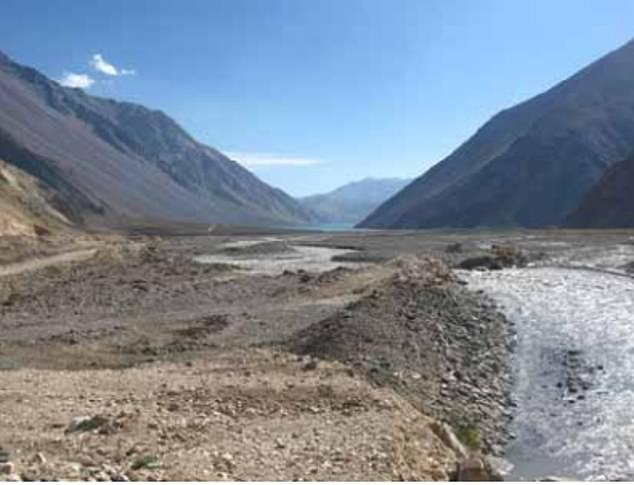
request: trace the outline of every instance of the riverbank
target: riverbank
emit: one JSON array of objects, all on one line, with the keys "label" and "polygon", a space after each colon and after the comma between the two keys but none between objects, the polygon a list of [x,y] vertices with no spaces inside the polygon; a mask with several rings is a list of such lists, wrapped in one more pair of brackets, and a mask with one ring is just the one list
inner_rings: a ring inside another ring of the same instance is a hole
[{"label": "riverbank", "polygon": [[[101,245],[88,259],[6,274],[0,281],[0,324],[4,339],[0,345],[0,368],[5,370],[2,391],[11,404],[3,408],[2,420],[29,427],[28,444],[17,437],[19,428],[7,427],[0,437],[0,445],[12,452],[15,471],[25,478],[67,477],[67,472],[85,478],[103,471],[130,474],[134,457],[122,456],[98,430],[85,435],[64,432],[73,418],[101,416],[114,423],[113,439],[125,439],[127,426],[118,422],[117,413],[147,415],[164,427],[168,418],[193,419],[179,414],[181,397],[174,396],[173,415],[159,415],[147,407],[157,388],[181,385],[170,369],[191,369],[200,377],[210,365],[230,369],[225,360],[239,359],[247,369],[243,374],[227,369],[226,386],[234,388],[242,407],[293,408],[296,398],[302,401],[300,421],[317,428],[321,448],[336,448],[334,431],[348,421],[371,423],[380,415],[385,424],[364,432],[351,423],[350,440],[341,450],[348,465],[336,467],[332,457],[315,458],[315,465],[303,470],[274,461],[261,465],[262,475],[254,474],[231,449],[235,464],[204,472],[192,469],[183,476],[195,478],[346,479],[447,479],[465,457],[447,444],[437,420],[450,421],[468,445],[490,452],[503,443],[503,416],[496,414],[502,401],[502,382],[490,372],[503,373],[503,346],[491,353],[497,364],[471,372],[468,359],[475,356],[481,325],[499,332],[501,321],[456,281],[442,262],[412,256],[385,263],[332,262],[332,256],[348,256],[359,251],[352,245],[324,245],[323,235],[291,235],[284,239],[217,237],[150,239]],[[382,349],[365,349],[368,367],[331,354],[319,356],[295,346],[302,336],[332,320],[354,315],[349,328],[378,303],[382,317],[395,328],[418,328],[406,339],[423,353],[409,352],[403,362],[393,358],[404,337],[398,332],[387,336]],[[143,444],[137,453],[161,456],[160,473],[151,476],[176,478],[186,472],[172,461],[173,453],[203,452],[199,442],[166,440],[163,447],[152,448],[153,428],[147,423],[147,429],[130,425]],[[329,389],[335,385],[347,389],[362,388],[400,404],[386,408],[368,406],[366,397],[329,405],[325,417],[308,404],[312,399],[339,400]],[[429,343],[431,324],[450,341],[466,318],[471,326],[458,343],[441,348]],[[95,448],[84,466],[73,461],[73,443],[94,439]],[[278,382],[277,371],[287,376],[277,384],[304,397],[281,397],[262,382]],[[52,409],[36,405],[37,389],[47,382],[55,383],[47,397]],[[279,417],[291,436],[304,434],[292,419],[284,420],[284,411]],[[223,430],[234,443],[225,447],[237,450],[245,437]],[[427,296],[437,295],[435,303],[412,299],[421,287]],[[236,259],[199,263],[204,254]],[[482,340],[481,354],[491,350],[493,335]],[[259,443],[263,457],[268,446],[276,447],[273,434],[269,443]],[[43,453],[49,466],[37,466],[36,454]],[[475,395],[486,378],[491,392]],[[329,384],[335,368],[345,381]],[[253,374],[259,375],[260,389],[250,389]],[[266,272],[252,266],[254,258],[263,261]],[[299,450],[287,446],[299,464]],[[420,455],[430,455],[427,465],[419,462]],[[443,314],[442,308],[452,300],[455,305]],[[201,410],[207,397],[201,397],[196,409]],[[412,300],[404,315],[402,303]],[[308,248],[319,248],[319,258]],[[104,395],[95,391],[99,388],[110,390]],[[303,448],[312,444],[296,439]],[[273,259],[282,263],[271,269]]]}]

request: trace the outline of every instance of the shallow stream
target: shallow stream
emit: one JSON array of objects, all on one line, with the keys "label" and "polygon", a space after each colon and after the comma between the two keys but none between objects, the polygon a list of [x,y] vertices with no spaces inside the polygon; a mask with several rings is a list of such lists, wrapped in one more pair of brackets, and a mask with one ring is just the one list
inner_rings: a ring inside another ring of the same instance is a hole
[{"label": "shallow stream", "polygon": [[[506,457],[514,466],[509,479],[533,479],[552,475],[587,480],[634,479],[634,278],[618,274],[617,264],[622,264],[622,255],[606,255],[599,264],[586,264],[582,261],[574,261],[575,267],[539,267],[486,272],[471,272],[463,274],[472,288],[480,289],[495,300],[514,326],[517,342],[514,358],[515,381],[513,395],[517,408],[511,430],[515,436],[507,448]],[[571,266],[572,260],[555,262]]]},{"label": "shallow stream", "polygon": [[230,243],[222,247],[223,251],[243,249],[243,253],[221,252],[196,256],[193,260],[205,264],[230,264],[238,267],[243,273],[277,275],[287,271],[293,271],[322,272],[332,270],[341,266],[358,266],[357,263],[333,260],[333,258],[354,252],[354,250],[315,246],[301,244],[301,238],[295,241],[288,239],[289,244],[280,250],[276,249],[262,253],[254,252],[250,253],[249,248],[269,243],[279,243],[284,241],[277,238],[261,238]]}]

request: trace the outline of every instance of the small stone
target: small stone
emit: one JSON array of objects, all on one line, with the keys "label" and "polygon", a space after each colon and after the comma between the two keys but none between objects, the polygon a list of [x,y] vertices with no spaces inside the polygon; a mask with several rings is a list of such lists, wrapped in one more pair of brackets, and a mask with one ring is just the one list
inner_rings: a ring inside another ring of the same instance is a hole
[{"label": "small stone", "polygon": [[38,463],[43,465],[47,463],[47,460],[43,453],[40,452],[35,455],[35,461]]},{"label": "small stone", "polygon": [[459,464],[458,481],[488,481],[488,478],[483,460],[478,457],[469,457]]},{"label": "small stone", "polygon": [[107,421],[104,417],[100,416],[80,416],[72,419],[68,427],[68,432],[89,431],[99,428],[104,425]]},{"label": "small stone", "polygon": [[286,448],[286,444],[279,438],[276,438],[275,441],[275,447],[278,449],[282,449]]},{"label": "small stone", "polygon": [[93,476],[97,481],[104,482],[110,481],[110,476],[108,476],[108,474],[103,471],[100,471],[93,475]]},{"label": "small stone", "polygon": [[312,359],[306,363],[302,368],[302,370],[306,371],[310,371],[315,370],[318,368],[318,361]]},{"label": "small stone", "polygon": [[4,463],[8,462],[10,458],[10,452],[0,447],[0,463]]},{"label": "small stone", "polygon": [[439,437],[441,441],[455,453],[458,457],[463,459],[467,457],[467,451],[466,449],[447,424],[438,422],[432,422],[431,427],[432,431]]},{"label": "small stone", "polygon": [[458,467],[457,477],[458,481],[499,481],[503,480],[501,474],[496,471],[486,459],[476,454],[469,457],[461,462]]},{"label": "small stone", "polygon": [[0,475],[10,475],[14,474],[15,470],[15,465],[11,462],[0,463]]},{"label": "small stone", "polygon": [[81,465],[78,463],[71,463],[66,466],[67,473],[72,474],[70,475],[76,476],[80,474],[82,469]]}]

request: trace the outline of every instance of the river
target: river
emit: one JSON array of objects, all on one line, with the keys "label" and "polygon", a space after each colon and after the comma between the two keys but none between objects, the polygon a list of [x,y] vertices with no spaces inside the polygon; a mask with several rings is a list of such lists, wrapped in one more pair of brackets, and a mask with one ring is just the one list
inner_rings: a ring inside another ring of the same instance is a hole
[{"label": "river", "polygon": [[627,259],[634,260],[633,248],[618,247],[604,252],[593,251],[582,257],[566,255],[543,266],[488,272],[471,272],[463,274],[472,288],[481,290],[494,299],[514,326],[516,350],[513,360],[514,378],[513,396],[517,407],[511,430],[515,437],[506,449],[506,458],[515,466],[508,479],[533,479],[551,475],[587,480],[634,479],[634,279],[622,273],[618,268]]}]

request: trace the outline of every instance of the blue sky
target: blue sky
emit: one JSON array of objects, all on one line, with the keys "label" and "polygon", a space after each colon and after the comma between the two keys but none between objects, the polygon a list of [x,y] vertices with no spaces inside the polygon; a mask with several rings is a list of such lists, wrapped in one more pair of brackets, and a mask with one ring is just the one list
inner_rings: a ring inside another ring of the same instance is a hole
[{"label": "blue sky", "polygon": [[236,157],[262,178],[296,196],[325,191],[352,180],[367,177],[415,177],[447,155],[495,113],[544,90],[590,62],[634,37],[634,1],[626,0],[68,0],[0,0],[0,48],[17,61],[34,66],[52,78],[86,85],[89,93],[137,102],[165,111],[200,140]]}]

